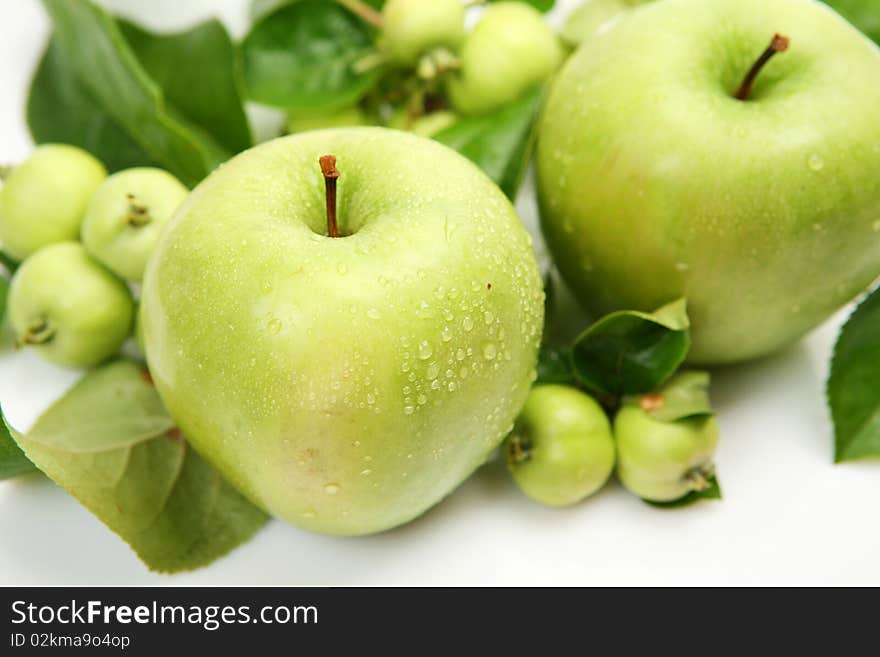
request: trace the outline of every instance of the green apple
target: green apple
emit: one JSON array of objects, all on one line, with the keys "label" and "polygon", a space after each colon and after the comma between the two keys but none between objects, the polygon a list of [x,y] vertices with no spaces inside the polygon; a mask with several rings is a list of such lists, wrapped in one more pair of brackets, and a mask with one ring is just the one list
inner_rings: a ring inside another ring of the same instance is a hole
[{"label": "green apple", "polygon": [[70,367],[86,367],[98,364],[116,353],[132,329],[133,303],[131,295],[125,284],[92,258],[79,242],[61,242],[44,247],[27,259],[16,271],[11,282],[8,301],[8,314],[19,344],[34,347],[47,361]]},{"label": "green apple", "polygon": [[551,506],[564,506],[576,503],[598,491],[607,481],[614,469],[615,447],[608,418],[601,406],[588,395],[572,387],[552,384],[535,386],[529,395],[512,432],[505,442],[505,450],[509,471],[524,493],[540,503]]},{"label": "green apple", "polygon": [[501,2],[490,6],[466,38],[460,54],[460,70],[449,76],[447,87],[453,108],[463,115],[474,115],[487,113],[515,100],[531,89],[543,83],[556,71],[563,58],[563,49],[558,37],[545,22],[542,14],[530,6],[520,2]]},{"label": "green apple", "polygon": [[693,491],[706,487],[710,476],[714,473],[713,458],[718,445],[719,433],[717,421],[713,415],[702,415],[671,421],[661,421],[650,416],[638,403],[624,405],[618,412],[614,421],[614,436],[617,447],[617,475],[627,489],[643,499],[658,502],[676,501]]},{"label": "green apple", "polygon": [[386,0],[382,10],[383,17],[380,40],[380,46],[391,63],[402,66],[414,66],[421,56],[430,50],[436,48],[457,49],[464,37],[464,28],[465,6],[462,0]]},{"label": "green apple", "polygon": [[585,40],[610,27],[616,20],[620,18],[633,8],[646,3],[652,0],[586,0],[569,15],[560,33],[562,40],[571,47],[577,47]]},{"label": "green apple", "polygon": [[[809,0],[663,0],[631,12],[574,53],[552,86],[540,123],[536,160],[542,227],[557,266],[583,304],[597,315],[622,308],[649,310],[685,295],[692,322],[692,363],[726,364],[764,355],[793,342],[870,284],[880,273],[880,65],[880,50],[823,4]],[[789,50],[775,56],[760,70],[745,101],[735,97],[776,30],[790,38]]]},{"label": "green apple", "polygon": [[295,133],[328,128],[362,126],[370,124],[370,120],[366,113],[358,106],[354,106],[331,113],[313,113],[289,112],[287,122],[287,133]]},{"label": "green apple", "polygon": [[876,42],[880,43],[880,6],[876,0],[824,0],[826,4],[833,8],[853,24]]},{"label": "green apple", "polygon": [[[543,320],[543,291],[531,241],[505,196],[476,166],[444,145],[403,132],[381,128],[349,128],[303,133],[270,141],[235,157],[201,183],[165,229],[146,269],[142,302],[144,340],[153,377],[166,406],[196,448],[253,501],[276,516],[316,532],[351,535],[380,531],[413,519],[444,497],[486,459],[511,429],[532,381]],[[328,237],[328,214],[333,215],[342,237]],[[335,170],[323,155],[338,157]],[[338,197],[338,210],[326,197]]]},{"label": "green apple", "polygon": [[148,258],[163,227],[188,194],[188,189],[173,175],[162,169],[143,167],[129,169],[113,174],[98,187],[93,196],[83,219],[81,231],[82,242],[89,253],[114,273],[130,281],[140,281]]},{"label": "green apple", "polygon": [[37,147],[25,161],[13,168],[0,189],[0,242],[7,253],[17,260],[23,260],[42,247],[51,243],[78,239],[83,214],[93,193],[107,175],[104,166],[90,154],[76,147],[62,144],[48,144]]}]

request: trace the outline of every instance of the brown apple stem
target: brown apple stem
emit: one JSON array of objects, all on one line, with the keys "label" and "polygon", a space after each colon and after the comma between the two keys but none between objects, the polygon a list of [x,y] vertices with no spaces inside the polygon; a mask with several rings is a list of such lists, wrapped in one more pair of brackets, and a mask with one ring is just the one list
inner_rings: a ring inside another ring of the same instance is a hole
[{"label": "brown apple stem", "polygon": [[128,194],[127,197],[129,205],[129,209],[126,218],[127,223],[132,226],[137,227],[143,226],[151,222],[151,217],[146,206],[140,203],[133,194]]},{"label": "brown apple stem", "polygon": [[361,0],[337,0],[338,3],[369,24],[380,29],[383,23],[383,17],[381,13]]},{"label": "brown apple stem", "polygon": [[336,158],[332,155],[325,155],[319,158],[319,161],[325,181],[326,208],[328,235],[333,238],[340,237],[337,221],[337,180],[340,174],[336,167]]},{"label": "brown apple stem", "polygon": [[783,52],[787,50],[790,44],[790,39],[777,33],[775,34],[768,47],[753,65],[743,80],[738,90],[735,95],[736,100],[746,101],[749,97],[755,80],[763,68],[775,54]]}]

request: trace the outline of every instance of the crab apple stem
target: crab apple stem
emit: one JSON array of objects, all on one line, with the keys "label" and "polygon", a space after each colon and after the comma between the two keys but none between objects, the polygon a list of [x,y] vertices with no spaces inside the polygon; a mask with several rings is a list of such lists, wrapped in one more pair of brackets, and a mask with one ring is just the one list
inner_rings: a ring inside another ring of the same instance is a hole
[{"label": "crab apple stem", "polygon": [[383,23],[383,18],[381,13],[361,0],[337,0],[338,3],[369,24],[380,29]]},{"label": "crab apple stem", "polygon": [[787,50],[790,44],[790,38],[776,33],[765,51],[764,51],[746,75],[735,95],[736,99],[743,101],[748,99],[752,89],[755,80],[763,68],[775,54],[783,52]]},{"label": "crab apple stem", "polygon": [[336,157],[332,155],[325,155],[319,158],[319,162],[325,181],[326,208],[328,235],[333,238],[340,237],[337,221],[337,180],[340,174],[336,167]]},{"label": "crab apple stem", "polygon": [[151,222],[151,217],[146,206],[140,203],[133,194],[128,194],[127,198],[129,205],[129,209],[126,218],[127,223],[132,226],[137,227],[143,226]]},{"label": "crab apple stem", "polygon": [[47,343],[55,336],[55,330],[46,319],[38,319],[31,322],[28,326],[24,336],[21,340],[22,344],[29,345],[38,345]]}]

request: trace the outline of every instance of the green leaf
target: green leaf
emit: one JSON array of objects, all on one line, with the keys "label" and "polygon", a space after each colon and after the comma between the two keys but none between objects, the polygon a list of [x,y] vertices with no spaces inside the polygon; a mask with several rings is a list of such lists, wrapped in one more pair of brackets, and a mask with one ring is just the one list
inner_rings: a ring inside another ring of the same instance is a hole
[{"label": "green leaf", "polygon": [[300,0],[283,6],[260,19],[245,38],[240,49],[243,72],[249,97],[258,103],[295,110],[331,110],[349,106],[357,102],[376,82],[377,71],[357,73],[354,65],[373,48],[373,39],[369,28],[364,22],[336,3],[323,0]]},{"label": "green leaf", "polygon": [[659,309],[652,314],[634,311],[619,311],[603,317],[581,334],[573,345],[573,364],[576,375],[585,386],[593,390],[614,395],[638,394],[655,390],[674,373],[685,359],[690,345],[689,325],[685,299],[680,299]]},{"label": "green leaf", "polygon": [[146,370],[131,361],[116,361],[90,372],[39,419],[29,433],[16,439],[27,456],[49,477],[76,498],[112,530],[121,536],[151,569],[166,573],[202,567],[249,539],[268,518],[230,486],[184,440],[163,407]]},{"label": "green leaf", "polygon": [[496,112],[485,115],[463,119],[435,135],[434,139],[451,147],[478,165],[502,190],[511,200],[515,197],[528,165],[536,133],[536,120],[543,94],[540,88]]},{"label": "green leaf", "polygon": [[250,147],[253,142],[249,124],[244,110],[237,70],[237,58],[236,49],[222,23],[216,20],[208,20],[184,32],[166,35],[154,34],[128,21],[118,21],[122,32],[146,73],[161,87],[166,102],[190,122],[204,130],[222,147],[231,153],[237,153]]},{"label": "green leaf", "polygon": [[[206,130],[191,122],[183,111],[170,104],[161,89],[140,64],[113,17],[90,1],[42,0],[53,24],[54,36],[32,86],[28,106],[28,119],[35,142],[62,141],[84,146],[115,169],[121,162],[125,165],[151,163],[167,169],[192,187],[230,155]],[[188,65],[184,56],[177,62],[182,70]],[[65,79],[74,79],[76,84],[63,85]],[[206,65],[202,59],[197,58],[195,66]],[[97,110],[97,117],[87,116],[90,110]],[[113,154],[116,148],[122,149],[122,154]],[[78,135],[74,130],[88,128]],[[64,104],[54,105],[57,101],[69,101]]]},{"label": "green leaf", "polygon": [[709,397],[710,374],[706,372],[696,371],[685,371],[677,374],[656,392],[625,398],[623,403],[641,406],[654,420],[672,422],[688,418],[713,414]]},{"label": "green leaf", "polygon": [[835,462],[880,456],[880,288],[863,301],[845,324],[836,343],[827,388],[827,395],[835,430]]},{"label": "green leaf", "polygon": [[692,491],[679,499],[668,502],[659,502],[647,500],[642,500],[650,505],[655,507],[668,509],[679,508],[691,505],[702,500],[718,500],[722,499],[722,492],[716,476],[713,475],[707,479],[708,487],[697,491]]},{"label": "green leaf", "polygon": [[13,435],[16,433],[8,423],[0,407],[0,481],[36,472],[36,468],[19,448]]},{"label": "green leaf", "polygon": [[575,381],[571,363],[571,354],[568,350],[548,345],[541,345],[536,368],[537,376],[535,384],[571,384]]},{"label": "green leaf", "polygon": [[20,263],[14,259],[9,255],[1,250],[0,251],[0,266],[6,269],[9,274],[13,274],[16,270]]},{"label": "green leaf", "polygon": [[[556,0],[518,0],[522,3],[530,5],[540,11],[545,13],[549,11],[554,7]],[[487,0],[491,2],[509,1],[507,0]]]},{"label": "green leaf", "polygon": [[112,171],[138,166],[159,166],[160,162],[138,144],[125,130],[92,96],[76,76],[71,63],[53,36],[43,56],[31,84],[27,107],[27,118],[29,129],[36,143],[66,143],[78,146],[94,154]]},{"label": "green leaf", "polygon": [[3,319],[5,315],[6,304],[8,295],[9,282],[4,276],[0,275],[0,324],[2,324]]}]

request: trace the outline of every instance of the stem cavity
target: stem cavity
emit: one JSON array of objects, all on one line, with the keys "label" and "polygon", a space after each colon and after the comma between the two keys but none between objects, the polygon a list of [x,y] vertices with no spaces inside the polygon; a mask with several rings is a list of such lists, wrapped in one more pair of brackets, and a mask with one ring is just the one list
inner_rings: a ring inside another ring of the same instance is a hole
[{"label": "stem cavity", "polygon": [[26,330],[24,335],[21,339],[21,344],[33,346],[45,344],[54,338],[56,330],[46,319],[42,318],[31,321]]},{"label": "stem cavity", "polygon": [[788,48],[790,44],[790,38],[776,33],[765,51],[764,51],[746,75],[735,95],[735,98],[742,101],[748,100],[754,83],[758,75],[770,59],[778,53],[785,52]]},{"label": "stem cavity", "polygon": [[129,193],[127,196],[129,207],[126,217],[126,222],[133,227],[139,227],[148,224],[152,219],[148,211],[147,207],[139,202],[134,195]]},{"label": "stem cavity", "polygon": [[340,174],[336,167],[336,157],[332,155],[324,155],[319,158],[319,162],[325,181],[325,188],[327,223],[328,235],[333,238],[340,237],[337,220],[337,180]]}]

